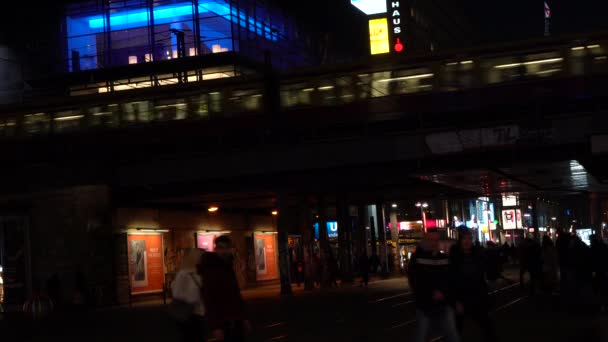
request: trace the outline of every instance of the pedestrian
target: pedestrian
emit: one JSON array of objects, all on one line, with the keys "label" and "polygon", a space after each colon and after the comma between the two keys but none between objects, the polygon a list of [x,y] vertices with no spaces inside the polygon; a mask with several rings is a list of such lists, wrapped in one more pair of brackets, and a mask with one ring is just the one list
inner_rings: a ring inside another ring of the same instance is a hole
[{"label": "pedestrian", "polygon": [[199,267],[199,272],[204,282],[201,293],[205,306],[208,325],[216,341],[237,342],[244,341],[245,336],[251,328],[245,312],[245,303],[242,297],[236,275],[233,266],[233,255],[234,251],[231,239],[226,234],[215,238],[215,252],[203,254]]},{"label": "pedestrian", "polygon": [[177,322],[184,342],[199,341],[205,341],[207,334],[204,318],[205,314],[205,309],[201,295],[201,289],[203,280],[197,270],[197,266],[201,259],[202,251],[194,248],[186,251],[181,267],[171,285],[171,289],[173,301],[172,306],[174,307],[170,311],[175,310],[186,310],[189,312],[177,314],[184,316],[179,318]]},{"label": "pedestrian", "polygon": [[473,237],[471,231],[467,229],[459,232],[458,243],[452,246],[449,256],[452,270],[452,279],[453,293],[457,315],[456,321],[458,330],[462,337],[464,318],[467,317],[475,321],[481,330],[485,341],[496,341],[496,334],[494,324],[489,315],[489,302],[488,287],[486,279],[488,266],[487,261],[482,250],[473,245]]},{"label": "pedestrian", "polygon": [[389,274],[393,274],[395,270],[395,255],[392,249],[391,249],[387,255],[388,269]]},{"label": "pedestrian", "polygon": [[594,234],[591,238],[591,255],[594,277],[593,282],[593,286],[595,294],[598,299],[599,307],[600,310],[604,310],[608,309],[608,247],[598,235]]},{"label": "pedestrian", "polygon": [[367,255],[367,252],[364,250],[360,256],[358,261],[359,265],[359,270],[362,280],[361,285],[367,287],[369,283],[369,279],[370,267],[369,259]]},{"label": "pedestrian", "polygon": [[423,342],[428,339],[433,323],[439,328],[447,342],[455,342],[460,341],[456,326],[454,312],[450,302],[451,271],[447,254],[440,251],[439,240],[439,233],[430,230],[425,236],[413,255],[408,268],[408,278],[410,286],[414,293],[416,308],[416,323],[415,342]]},{"label": "pedestrian", "polygon": [[505,241],[505,242],[502,246],[502,255],[504,259],[504,263],[509,264],[512,262],[511,257],[511,251],[509,243]]},{"label": "pedestrian", "polygon": [[490,241],[487,244],[487,248],[483,252],[485,259],[485,269],[487,280],[491,282],[495,285],[495,282],[499,279],[504,279],[504,276],[502,275],[503,269],[503,259],[501,255],[500,251],[497,245],[494,242]]},{"label": "pedestrian", "polygon": [[580,309],[584,311],[591,308],[593,304],[592,296],[593,292],[592,286],[593,282],[593,264],[591,250],[578,236],[574,236],[571,243],[572,266],[574,278],[573,284],[575,304]]},{"label": "pedestrian", "polygon": [[542,288],[544,293],[548,295],[552,294],[555,289],[557,285],[558,279],[558,271],[559,267],[558,260],[558,256],[556,248],[553,242],[549,236],[545,235],[542,241]]},{"label": "pedestrian", "polygon": [[332,249],[328,249],[327,252],[327,258],[326,262],[327,262],[328,285],[331,287],[338,287],[337,278],[339,270],[339,268],[338,263],[331,250]]},{"label": "pedestrian", "polygon": [[567,232],[560,230],[558,232],[558,236],[556,240],[556,249],[558,257],[559,270],[560,276],[560,296],[563,302],[565,303],[569,302],[569,297],[572,292],[571,281],[572,275],[572,271],[570,267],[571,263],[570,253],[571,235]]},{"label": "pedestrian", "polygon": [[528,236],[524,240],[520,245],[520,285],[522,289],[525,288],[525,281],[524,277],[527,272],[529,275],[529,292],[531,296],[535,295],[538,285],[539,287],[541,268],[541,247],[537,241]]}]

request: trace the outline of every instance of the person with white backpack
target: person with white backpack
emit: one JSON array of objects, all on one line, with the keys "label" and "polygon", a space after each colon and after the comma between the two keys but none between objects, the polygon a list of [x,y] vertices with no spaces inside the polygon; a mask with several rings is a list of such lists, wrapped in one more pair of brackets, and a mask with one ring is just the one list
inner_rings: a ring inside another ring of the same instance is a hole
[{"label": "person with white backpack", "polygon": [[172,295],[173,300],[169,308],[169,313],[176,321],[180,330],[183,342],[202,342],[206,341],[207,333],[205,319],[205,307],[201,297],[202,279],[197,270],[197,266],[200,261],[203,251],[193,248],[186,250],[182,265],[171,285]]}]

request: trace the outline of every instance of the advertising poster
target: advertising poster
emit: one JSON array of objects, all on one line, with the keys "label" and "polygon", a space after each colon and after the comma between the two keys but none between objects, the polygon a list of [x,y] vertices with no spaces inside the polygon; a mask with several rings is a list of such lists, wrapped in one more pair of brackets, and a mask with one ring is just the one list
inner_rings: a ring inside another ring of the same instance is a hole
[{"label": "advertising poster", "polygon": [[130,281],[132,294],[142,293],[159,292],[163,291],[164,276],[162,254],[162,238],[160,234],[140,235],[133,234],[128,236],[128,256]]},{"label": "advertising poster", "polygon": [[211,252],[214,250],[214,242],[216,235],[214,234],[201,233],[197,233],[196,240],[196,247],[200,249],[202,249],[206,251]]},{"label": "advertising poster", "polygon": [[523,228],[522,217],[520,209],[510,209],[506,210],[502,210],[502,214],[503,227],[506,231],[508,229],[518,229]]},{"label": "advertising poster", "polygon": [[254,247],[256,266],[256,276],[257,280],[269,280],[278,278],[276,241],[274,234],[254,233]]},{"label": "advertising poster", "polygon": [[513,208],[508,210],[503,210],[502,213],[503,228],[506,230],[511,229],[517,229],[517,225],[516,212]]},{"label": "advertising poster", "polygon": [[388,19],[386,18],[380,18],[378,19],[373,19],[369,20],[370,46],[370,50],[372,55],[386,53],[390,52],[389,40]]}]

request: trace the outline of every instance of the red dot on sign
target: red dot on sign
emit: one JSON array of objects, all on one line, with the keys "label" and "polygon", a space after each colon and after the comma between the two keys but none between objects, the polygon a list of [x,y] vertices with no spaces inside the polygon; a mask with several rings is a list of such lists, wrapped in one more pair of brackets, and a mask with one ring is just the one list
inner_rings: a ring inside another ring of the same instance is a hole
[{"label": "red dot on sign", "polygon": [[395,45],[394,46],[394,50],[397,52],[402,52],[404,47],[400,40],[400,38],[397,38],[397,41]]}]

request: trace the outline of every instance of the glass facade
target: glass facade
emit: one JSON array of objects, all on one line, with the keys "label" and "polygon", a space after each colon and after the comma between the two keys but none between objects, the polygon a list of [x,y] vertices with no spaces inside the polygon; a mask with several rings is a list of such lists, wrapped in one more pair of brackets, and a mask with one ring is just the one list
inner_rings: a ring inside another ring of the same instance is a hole
[{"label": "glass facade", "polygon": [[65,22],[65,42],[66,68],[70,72],[196,56],[207,54],[235,51],[259,60],[265,50],[273,51],[277,54],[288,45],[293,47],[295,40],[290,40],[295,34],[295,27],[289,24],[280,13],[276,13],[257,2],[261,0],[195,0],[191,1],[179,0],[128,0],[118,1],[96,0],[72,5],[67,8]]}]

